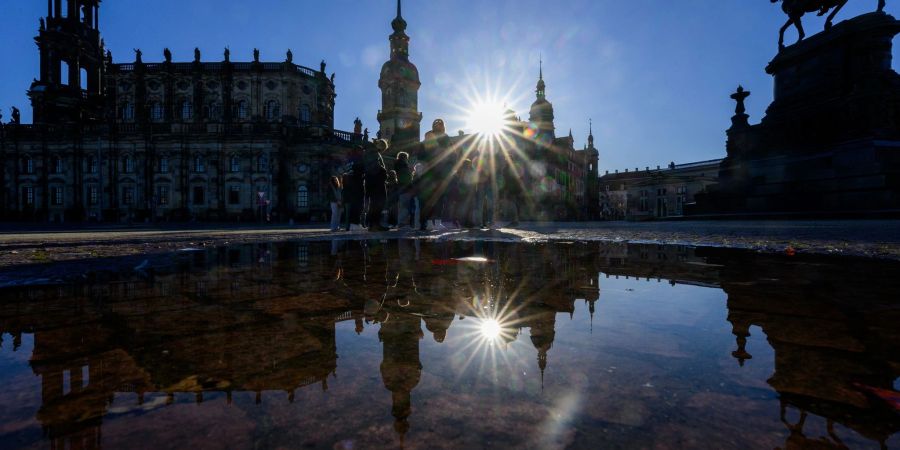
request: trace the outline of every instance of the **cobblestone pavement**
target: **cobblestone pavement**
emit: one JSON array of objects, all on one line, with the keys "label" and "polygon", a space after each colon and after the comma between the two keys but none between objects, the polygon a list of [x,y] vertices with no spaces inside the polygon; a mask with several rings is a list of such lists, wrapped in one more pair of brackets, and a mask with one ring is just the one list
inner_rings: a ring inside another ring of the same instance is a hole
[{"label": "cobblestone pavement", "polygon": [[0,267],[8,266],[120,256],[163,253],[187,249],[231,244],[293,240],[414,239],[443,240],[489,240],[515,242],[625,242],[719,247],[745,249],[764,252],[792,252],[812,254],[836,254],[894,259],[900,260],[900,220],[884,220],[844,221],[703,221],[626,223],[622,222],[578,223],[525,223],[514,228],[502,227],[492,230],[446,230],[426,232],[400,231],[369,233],[363,231],[330,233],[327,229],[312,227],[251,227],[219,226],[157,229],[125,228],[105,228],[66,230],[49,228],[36,231],[6,227],[0,230]]}]

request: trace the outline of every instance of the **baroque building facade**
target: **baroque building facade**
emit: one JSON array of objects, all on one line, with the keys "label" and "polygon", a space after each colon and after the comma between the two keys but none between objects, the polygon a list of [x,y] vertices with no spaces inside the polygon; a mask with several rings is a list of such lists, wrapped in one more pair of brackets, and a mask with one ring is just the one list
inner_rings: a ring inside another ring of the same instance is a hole
[{"label": "baroque building facade", "polygon": [[192,62],[173,62],[170,50],[165,49],[162,62],[144,62],[142,52],[136,49],[134,62],[116,63],[105,47],[99,29],[100,0],[49,0],[46,20],[42,17],[39,34],[35,39],[41,55],[40,74],[29,90],[35,124],[23,125],[17,118],[0,129],[1,186],[0,213],[5,220],[98,221],[190,219],[231,220],[324,218],[328,207],[325,192],[330,175],[340,173],[348,152],[364,140],[359,128],[352,133],[334,130],[335,76],[328,77],[324,60],[317,70],[295,64],[290,49],[282,62],[260,62],[258,49],[250,62],[232,61],[227,47],[220,62],[203,61],[197,48]]}]

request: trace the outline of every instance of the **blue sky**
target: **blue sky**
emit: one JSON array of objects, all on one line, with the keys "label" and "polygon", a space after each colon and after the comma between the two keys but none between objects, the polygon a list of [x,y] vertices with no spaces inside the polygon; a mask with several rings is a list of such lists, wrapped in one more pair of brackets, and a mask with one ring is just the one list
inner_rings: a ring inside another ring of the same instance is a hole
[{"label": "blue sky", "polygon": [[[435,117],[445,118],[450,132],[466,128],[464,111],[471,98],[489,92],[508,98],[509,105],[524,117],[533,98],[539,58],[543,55],[547,97],[555,105],[557,134],[567,134],[571,127],[579,147],[586,141],[589,117],[593,119],[596,143],[601,153],[601,171],[716,158],[724,156],[725,133],[735,106],[729,96],[740,82],[753,93],[747,104],[752,123],[758,121],[772,98],[772,79],[762,70],[777,51],[777,31],[785,19],[778,6],[764,0],[403,0],[411,38],[411,60],[419,67],[422,84],[419,106],[424,115],[423,132]],[[142,48],[145,61],[162,60],[162,49],[169,46],[176,60],[191,61],[194,46],[201,48],[204,60],[219,61],[227,44],[235,61],[252,59],[252,48],[259,47],[262,60],[281,61],[287,48],[293,49],[295,62],[315,68],[324,57],[337,82],[336,128],[350,130],[357,115],[374,134],[381,97],[376,85],[381,64],[388,58],[390,23],[395,14],[395,0],[176,0],[107,0],[101,5],[101,31],[117,62],[133,61],[133,48]],[[32,117],[25,92],[38,71],[38,54],[33,41],[40,16],[47,13],[44,0],[6,1],[0,15],[0,62],[0,107],[8,121],[10,104],[19,106],[27,123]],[[875,10],[877,0],[852,0],[838,20]],[[824,19],[807,16],[807,32],[820,31]],[[896,12],[896,2],[888,2],[887,12]],[[796,36],[792,30],[787,39],[792,43]]]}]

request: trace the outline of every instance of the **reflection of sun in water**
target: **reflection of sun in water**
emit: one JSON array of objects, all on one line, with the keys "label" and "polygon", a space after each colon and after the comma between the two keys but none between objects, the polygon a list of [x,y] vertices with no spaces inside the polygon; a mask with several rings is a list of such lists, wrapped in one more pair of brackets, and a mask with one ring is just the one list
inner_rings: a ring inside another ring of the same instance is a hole
[{"label": "reflection of sun in water", "polygon": [[502,328],[499,322],[495,319],[487,319],[482,322],[480,330],[483,338],[493,341],[497,339],[500,335],[502,331]]},{"label": "reflection of sun in water", "polygon": [[505,109],[500,102],[485,100],[478,100],[472,104],[468,112],[467,127],[476,133],[488,138],[500,135],[504,130],[506,126],[505,119]]}]

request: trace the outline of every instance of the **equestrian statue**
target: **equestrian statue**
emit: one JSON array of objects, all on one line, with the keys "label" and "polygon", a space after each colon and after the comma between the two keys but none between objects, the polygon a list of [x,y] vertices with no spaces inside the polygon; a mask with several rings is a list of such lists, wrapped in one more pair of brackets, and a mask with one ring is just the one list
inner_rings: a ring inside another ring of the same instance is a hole
[{"label": "equestrian statue", "polygon": [[[793,24],[797,29],[799,34],[798,42],[804,39],[805,35],[801,19],[807,13],[818,12],[817,16],[822,16],[831,11],[827,18],[825,25],[826,31],[832,27],[834,18],[841,9],[846,5],[849,0],[770,0],[773,4],[782,1],[782,8],[789,18],[780,31],[779,44],[779,49],[784,49],[784,35],[786,30]],[[878,12],[883,12],[887,0],[878,0]]]}]

